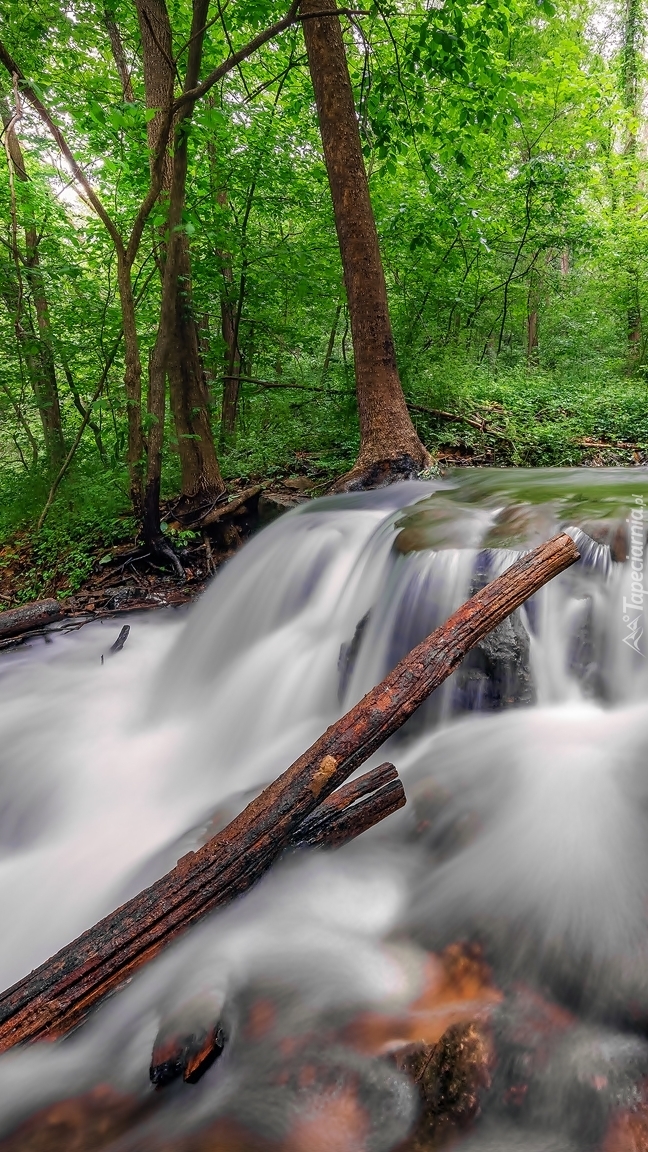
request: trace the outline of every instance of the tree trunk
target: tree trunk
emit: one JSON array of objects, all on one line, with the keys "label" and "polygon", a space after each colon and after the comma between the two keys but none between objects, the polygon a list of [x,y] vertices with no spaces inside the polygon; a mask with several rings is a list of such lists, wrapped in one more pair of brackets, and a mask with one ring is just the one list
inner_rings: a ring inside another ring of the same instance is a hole
[{"label": "tree trunk", "polygon": [[540,293],[539,277],[536,269],[531,270],[527,303],[527,366],[537,366],[539,357],[538,338],[538,312]]},{"label": "tree trunk", "polygon": [[135,313],[135,303],[133,295],[130,268],[123,253],[118,252],[117,274],[123,329],[125,370],[124,375],[124,383],[126,396],[128,437],[127,454],[130,482],[130,498],[135,513],[138,517],[142,514],[144,455],[144,441],[141,422],[141,363]]},{"label": "tree trunk", "polygon": [[[36,229],[31,223],[25,225],[25,270],[35,308],[38,333],[32,336],[34,347],[26,358],[42,426],[49,466],[56,469],[65,457],[65,447],[53,350],[49,310],[44,281],[40,264],[38,247],[39,241]],[[21,146],[7,108],[3,101],[2,116],[7,137],[6,145],[15,178],[24,184],[28,180]],[[29,341],[30,335],[24,332],[25,341]],[[22,321],[18,315],[17,321],[20,326]]]},{"label": "tree trunk", "polygon": [[[165,380],[177,343],[178,296],[186,249],[186,236],[181,227],[186,188],[189,128],[193,111],[193,102],[185,101],[176,120],[167,228],[168,234],[164,264],[159,322],[156,339],[149,358],[149,406],[150,424],[143,524],[145,540],[152,553],[169,560],[182,576],[182,568],[161,531],[159,509],[162,445],[164,428]],[[196,425],[197,414],[189,408],[190,397],[184,397],[191,425],[200,429],[193,443],[197,446],[202,497],[215,501],[225,489],[213,448],[206,407],[202,408],[202,425]],[[194,0],[184,91],[191,91],[198,82],[209,0]],[[213,458],[210,462],[211,473],[206,473],[207,445]],[[194,382],[197,390],[201,387],[207,396],[203,378]],[[197,330],[192,320],[197,355]],[[143,26],[149,28],[150,19],[143,21]],[[210,474],[214,479],[208,488]],[[140,5],[151,0],[138,0]],[[209,440],[204,439],[209,431]]]},{"label": "tree trunk", "polygon": [[191,279],[189,241],[183,233],[179,241],[180,250],[175,302],[175,328],[169,356],[168,371],[171,405],[178,440],[181,465],[182,504],[191,508],[214,502],[225,490],[216,455],[209,415],[209,399],[200,351],[199,332],[191,307]]},{"label": "tree trunk", "polygon": [[[217,253],[222,265],[223,284],[220,292],[221,332],[225,347],[220,439],[221,447],[235,435],[239,401],[242,360],[239,341],[240,322],[245,294],[247,265],[246,248],[246,230],[255,187],[255,181],[248,193],[242,227],[243,263],[236,302],[233,288],[234,282],[231,252],[219,249]],[[216,194],[217,202],[224,208],[227,204],[227,189],[219,188]],[[213,188],[215,172],[215,159],[213,147],[209,146],[209,157]]]},{"label": "tree trunk", "polygon": [[235,433],[240,385],[241,366],[236,319],[227,290],[232,282],[232,274],[231,263],[225,263],[223,271],[227,286],[221,295],[221,327],[223,340],[225,344],[225,373],[223,389],[221,416],[221,434],[223,438],[230,437]]},{"label": "tree trunk", "polygon": [[[351,323],[361,441],[359,456],[352,470],[336,486],[348,489],[383,484],[414,475],[431,461],[428,453],[420,441],[409,416],[398,373],[384,275],[362,151],[358,123],[339,17],[305,18],[303,27],[332,199]],[[304,0],[301,6],[302,15],[336,9],[334,0]]]},{"label": "tree trunk", "polygon": [[[176,237],[179,249],[175,293],[175,305],[167,354],[166,372],[169,380],[171,406],[177,437],[181,468],[181,487],[182,503],[190,508],[207,504],[217,499],[225,490],[216,455],[209,414],[209,400],[200,353],[199,335],[191,304],[191,271],[189,241],[185,232]],[[164,0],[136,0],[142,43],[147,108],[164,109],[173,99],[174,81],[172,29]],[[160,117],[159,113],[148,125],[149,144],[153,155],[158,139]],[[163,191],[170,196],[173,172],[170,154],[164,168]],[[153,403],[153,408],[159,408],[159,399]]]},{"label": "tree trunk", "polygon": [[[623,97],[624,106],[629,118],[628,131],[624,150],[626,155],[631,161],[636,158],[642,115],[643,91],[641,72],[643,66],[644,26],[641,0],[626,0],[623,27],[623,36],[621,53]],[[642,331],[638,268],[631,263],[627,270],[627,276],[629,303],[627,309],[627,373],[632,375],[641,360],[642,344]],[[631,215],[636,215],[636,207],[633,202],[638,186],[638,175],[635,171],[626,193],[630,203],[629,211]]]},{"label": "tree trunk", "polygon": [[103,21],[109,36],[112,53],[120,78],[124,102],[134,103],[134,96],[130,72],[127,63],[120,31],[115,19],[115,15],[109,4],[105,2],[103,13]]}]

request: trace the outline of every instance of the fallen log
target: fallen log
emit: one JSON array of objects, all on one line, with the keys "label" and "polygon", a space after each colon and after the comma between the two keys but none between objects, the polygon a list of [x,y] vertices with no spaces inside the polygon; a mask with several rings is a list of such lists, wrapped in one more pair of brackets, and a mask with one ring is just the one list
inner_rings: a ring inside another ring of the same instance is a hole
[{"label": "fallen log", "polygon": [[[405,793],[396,769],[391,763],[385,763],[335,791],[294,834],[289,843],[289,848],[318,847],[338,848],[405,805]],[[164,1024],[154,1043],[149,1078],[158,1089],[181,1077],[187,1083],[195,1083],[222,1053],[226,1040],[220,1017],[222,1005],[218,999],[213,1003],[204,995],[182,1006],[177,1024],[173,1018]]]},{"label": "fallen log", "polygon": [[199,527],[204,528],[220,521],[237,512],[249,501],[260,495],[262,491],[262,485],[256,485],[245,490],[236,497],[227,503],[218,505],[197,522]]},{"label": "fallen log", "polygon": [[0,612],[0,639],[17,636],[30,630],[40,628],[60,619],[63,615],[61,606],[56,599],[47,599],[26,604],[16,608]]},{"label": "fallen log", "polygon": [[172,871],[89,930],[0,996],[0,1052],[20,1042],[59,1036],[76,1026],[101,998],[119,986],[179,934],[212,909],[222,906],[247,890],[274,861],[303,821],[409,718],[422,702],[457,668],[466,653],[505,618],[546,583],[580,558],[570,536],[562,533],[518,559],[503,575],[484,587],[408,655],[350,711],[333,725],[289,768],[224,829],[196,853],[187,854]]}]

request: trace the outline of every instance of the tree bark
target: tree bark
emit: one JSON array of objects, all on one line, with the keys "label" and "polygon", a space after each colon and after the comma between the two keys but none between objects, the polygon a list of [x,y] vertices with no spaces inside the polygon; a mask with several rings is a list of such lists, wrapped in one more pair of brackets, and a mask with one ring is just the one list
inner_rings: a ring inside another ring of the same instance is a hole
[{"label": "tree bark", "polygon": [[[178,247],[174,313],[171,319],[172,333],[168,341],[166,371],[169,382],[171,408],[176,431],[181,469],[181,493],[184,503],[190,508],[212,502],[225,490],[216,455],[209,414],[209,398],[201,359],[198,329],[192,310],[190,249],[187,235],[183,232],[175,239]],[[173,36],[165,0],[135,0],[141,34],[147,108],[159,110],[147,126],[152,158],[156,151],[164,110],[171,104],[174,95]],[[163,170],[162,190],[168,197],[171,193],[174,166],[168,151]],[[150,412],[161,410],[158,397],[149,407]],[[166,258],[166,247],[163,243],[161,266],[163,271]]]},{"label": "tree bark", "polygon": [[0,639],[10,638],[44,626],[60,619],[63,614],[60,603],[52,598],[27,604],[0,612]]},{"label": "tree bark", "polygon": [[61,1035],[80,1022],[95,1002],[119,986],[174,938],[211,909],[224,905],[249,888],[267,869],[306,818],[392,735],[460,664],[465,654],[499,623],[553,577],[580,558],[572,538],[562,533],[517,560],[504,574],[483,588],[401,661],[386,678],[328,730],[303,755],[204,847],[183,857],[171,872],[121,907],[0,996],[0,1052],[24,1041]]},{"label": "tree bark", "polygon": [[336,487],[349,489],[383,483],[414,475],[431,461],[428,453],[419,439],[410,418],[400,382],[389,313],[385,279],[363,157],[357,115],[338,15],[308,18],[310,13],[336,12],[335,0],[303,0],[300,8],[309,63],[333,205],[351,323],[361,443],[359,455],[353,468]]},{"label": "tree bark", "polygon": [[113,58],[119,74],[124,102],[134,103],[134,96],[131,77],[127,63],[120,31],[113,12],[106,2],[103,11],[103,21],[109,36]]},{"label": "tree bark", "polygon": [[[23,347],[32,339],[35,347],[25,356],[42,425],[48,461],[51,468],[59,466],[65,454],[65,447],[53,348],[49,309],[44,280],[40,265],[38,232],[31,222],[24,225],[25,247],[25,271],[35,309],[38,335],[24,332]],[[11,117],[3,100],[2,117],[6,133],[6,147],[15,178],[23,184],[28,181],[22,149]],[[19,315],[16,322],[22,327]]]}]

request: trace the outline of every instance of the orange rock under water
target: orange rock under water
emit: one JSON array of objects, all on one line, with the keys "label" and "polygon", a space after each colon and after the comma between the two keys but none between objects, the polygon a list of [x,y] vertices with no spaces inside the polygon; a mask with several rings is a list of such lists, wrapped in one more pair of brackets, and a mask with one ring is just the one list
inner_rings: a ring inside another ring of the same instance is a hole
[{"label": "orange rock under water", "polygon": [[426,963],[424,988],[420,995],[403,1011],[397,1014],[370,1012],[359,1015],[345,1031],[345,1039],[364,1052],[381,1054],[397,1045],[409,1042],[436,1044],[452,1025],[467,1021],[486,1019],[489,1013],[503,998],[501,991],[493,984],[491,971],[484,961],[478,948],[462,944],[452,944],[440,956],[430,955]]},{"label": "orange rock under water", "polygon": [[648,1152],[648,1105],[644,1104],[631,1111],[625,1110],[614,1116],[607,1131],[605,1139],[601,1148],[601,1152]]},{"label": "orange rock under water", "polygon": [[97,1152],[121,1136],[148,1112],[148,1102],[119,1094],[110,1087],[102,1085],[79,1097],[58,1102],[44,1109],[23,1124],[0,1143],[1,1152]]},{"label": "orange rock under water", "polygon": [[[503,997],[492,981],[491,973],[477,949],[458,944],[448,947],[440,957],[430,955],[426,963],[424,989],[414,1002],[397,1014],[373,1012],[360,1015],[336,1037],[369,1055],[384,1056],[390,1052],[396,1067],[412,1078],[419,1091],[421,1106],[418,1127],[403,1147],[403,1152],[430,1152],[447,1144],[478,1114],[480,1093],[489,1084],[492,1053],[486,1023],[490,1011]],[[299,1059],[304,1038],[277,1037],[277,1048],[285,1062],[285,1073],[279,1072],[278,1084],[282,1081],[303,1093],[303,1108],[283,1143],[275,1144],[224,1116],[199,1132],[169,1140],[147,1128],[147,1151],[154,1152],[364,1152],[372,1123],[351,1081],[334,1084],[321,1077],[319,1068]],[[0,1152],[97,1152],[121,1137],[120,1150],[130,1152],[129,1130],[163,1106],[164,1093],[153,1093],[144,1100],[121,1096],[108,1087],[99,1087],[88,1094],[52,1105],[33,1117],[0,1143]],[[243,1029],[247,1039],[267,1040],[277,1025],[276,1008],[269,997],[254,1001]],[[138,1134],[133,1131],[132,1149],[141,1152]],[[644,1152],[644,1145],[628,1146],[628,1152]],[[604,1152],[626,1152],[612,1145]]]}]

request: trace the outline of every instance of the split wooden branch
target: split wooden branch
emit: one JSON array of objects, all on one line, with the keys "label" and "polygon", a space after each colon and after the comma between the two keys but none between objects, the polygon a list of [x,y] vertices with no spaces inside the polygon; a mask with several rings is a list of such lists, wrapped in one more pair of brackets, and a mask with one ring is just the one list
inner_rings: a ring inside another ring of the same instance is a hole
[{"label": "split wooden branch", "polygon": [[518,559],[503,575],[484,587],[406,657],[348,713],[335,723],[289,768],[224,829],[197,852],[184,857],[172,871],[75,940],[0,997],[0,1052],[20,1042],[59,1036],[76,1026],[101,998],[118,987],[178,935],[211,910],[226,904],[251,887],[276,859],[302,823],[415,712],[421,703],[455,670],[472,647],[546,583],[580,558],[572,537],[562,533]]}]

